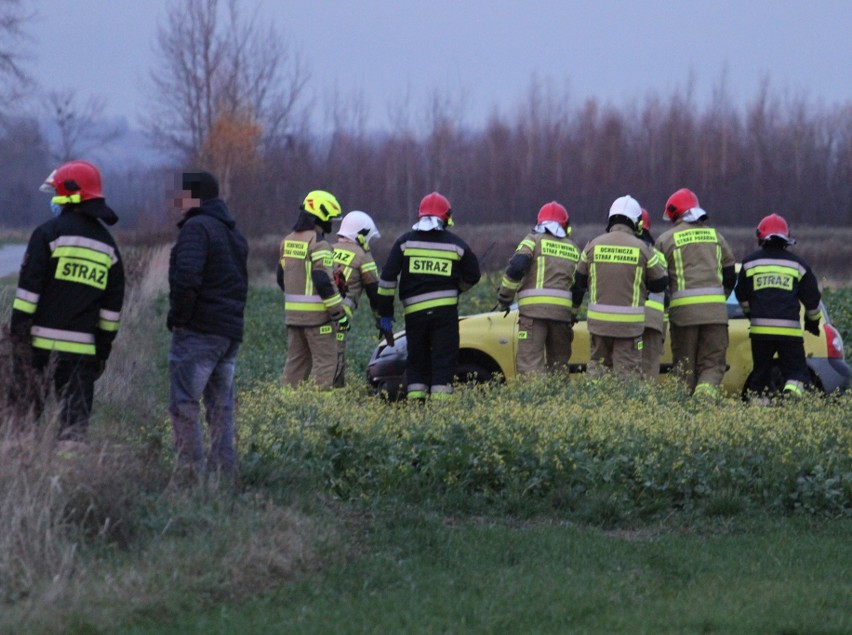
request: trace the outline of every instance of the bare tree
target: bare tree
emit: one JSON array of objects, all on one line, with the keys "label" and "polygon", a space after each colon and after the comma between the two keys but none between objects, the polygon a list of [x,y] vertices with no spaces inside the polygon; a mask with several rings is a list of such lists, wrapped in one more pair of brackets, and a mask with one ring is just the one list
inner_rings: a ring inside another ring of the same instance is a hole
[{"label": "bare tree", "polygon": [[21,0],[0,0],[0,114],[7,110],[9,106],[19,98],[24,88],[32,82],[22,65],[23,57],[20,44],[28,38],[24,26],[32,19],[34,14],[24,9]]},{"label": "bare tree", "polygon": [[105,122],[103,115],[105,104],[103,98],[91,97],[84,103],[79,102],[76,91],[72,89],[50,91],[47,97],[47,113],[58,130],[58,142],[51,150],[50,157],[60,163],[80,157],[94,150],[107,146],[117,140],[123,132],[122,126]]},{"label": "bare tree", "polygon": [[240,14],[236,0],[229,0],[224,8],[218,0],[173,0],[168,9],[166,19],[158,31],[159,64],[152,73],[153,104],[145,126],[155,141],[164,148],[173,151],[184,161],[200,161],[207,139],[217,122],[223,119],[250,119],[262,129],[262,142],[277,142],[296,121],[299,103],[307,81],[307,74],[299,57],[289,52],[284,39],[273,26],[262,27],[256,14],[246,20]]}]

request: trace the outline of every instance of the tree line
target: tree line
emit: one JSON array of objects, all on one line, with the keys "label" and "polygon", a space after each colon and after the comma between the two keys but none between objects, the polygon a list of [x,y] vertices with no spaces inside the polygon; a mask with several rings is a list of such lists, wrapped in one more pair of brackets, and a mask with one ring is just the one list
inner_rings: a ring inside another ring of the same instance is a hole
[{"label": "tree line", "polygon": [[[256,14],[245,16],[235,0],[172,0],[158,31],[156,67],[151,70],[146,132],[164,154],[162,165],[151,169],[101,161],[108,198],[120,213],[124,229],[163,230],[175,221],[167,207],[170,174],[182,169],[208,169],[220,177],[227,200],[249,234],[279,233],[288,225],[305,193],[318,187],[333,192],[345,208],[367,210],[379,222],[406,222],[415,216],[420,197],[436,189],[446,194],[465,223],[529,222],[541,204],[556,198],[578,222],[596,222],[616,197],[630,192],[658,219],[668,194],[681,187],[693,188],[716,224],[753,224],[754,219],[771,212],[781,213],[794,225],[849,225],[852,220],[852,103],[820,107],[805,96],[776,96],[766,79],[748,103],[729,94],[722,79],[708,102],[699,104],[690,85],[664,95],[651,93],[621,104],[605,104],[592,98],[580,103],[535,79],[512,113],[495,113],[478,128],[463,126],[464,98],[434,92],[424,106],[398,105],[391,110],[391,126],[380,132],[368,130],[363,104],[338,96],[311,100],[309,68],[275,27]],[[15,97],[0,104],[0,161],[7,183],[0,191],[0,225],[26,227],[43,220],[46,203],[35,188],[57,161],[85,157],[96,146],[106,147],[121,131],[96,125],[103,103],[76,101],[73,92],[58,90],[44,100],[60,133],[60,143],[51,148],[35,118],[13,105],[30,88],[18,49],[0,47],[0,93]],[[21,36],[29,15],[19,0],[0,0],[0,26],[10,43]]]}]

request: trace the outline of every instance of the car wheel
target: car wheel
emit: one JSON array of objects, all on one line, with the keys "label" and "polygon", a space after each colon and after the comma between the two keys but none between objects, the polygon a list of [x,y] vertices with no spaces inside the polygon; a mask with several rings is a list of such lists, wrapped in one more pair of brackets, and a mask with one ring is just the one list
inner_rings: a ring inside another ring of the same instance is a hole
[{"label": "car wheel", "polygon": [[493,372],[478,364],[474,363],[462,363],[457,368],[455,376],[457,381],[461,383],[484,383],[490,381],[494,378]]}]

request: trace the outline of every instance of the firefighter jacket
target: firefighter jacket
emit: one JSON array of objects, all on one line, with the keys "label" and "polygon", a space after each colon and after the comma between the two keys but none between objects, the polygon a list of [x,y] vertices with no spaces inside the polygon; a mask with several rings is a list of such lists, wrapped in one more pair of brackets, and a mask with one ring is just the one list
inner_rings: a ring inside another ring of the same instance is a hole
[{"label": "firefighter jacket", "polygon": [[737,298],[750,320],[750,336],[756,338],[791,337],[802,338],[800,315],[800,302],[805,308],[805,319],[819,321],[822,316],[820,305],[821,296],[816,278],[810,268],[801,258],[781,247],[761,248],[744,259],[740,271],[735,292]]},{"label": "firefighter jacket", "polygon": [[170,255],[169,276],[169,299],[170,307],[166,322],[169,328],[187,328],[195,332],[223,336],[235,341],[242,341],[244,326],[244,312],[248,288],[247,260],[248,252],[247,241],[237,229],[235,222],[223,200],[213,198],[202,201],[199,206],[189,209],[178,225],[180,232]]},{"label": "firefighter jacket", "polygon": [[362,245],[342,237],[338,242],[333,245],[333,263],[335,275],[342,275],[346,288],[346,292],[343,302],[350,312],[356,310],[362,292],[366,292],[373,312],[377,315],[378,289],[378,268],[369,249],[365,249]]},{"label": "firefighter jacket", "polygon": [[518,246],[503,276],[497,297],[501,303],[510,304],[517,293],[520,316],[567,322],[573,321],[572,314],[571,289],[574,283],[574,275],[580,255],[578,248],[568,237],[557,237],[547,232],[534,232],[527,235]]},{"label": "firefighter jacket", "polygon": [[116,243],[102,222],[112,225],[119,220],[103,199],[93,199],[76,205],[67,205],[61,214],[36,228],[30,238],[21,268],[12,311],[11,328],[14,337],[22,341],[29,339],[34,348],[74,355],[91,355],[105,361],[110,355],[112,343],[118,331],[125,284],[123,265]]},{"label": "firefighter jacket", "polygon": [[[648,296],[645,302],[645,328],[651,329],[661,333],[665,334],[668,320],[668,304],[667,292],[649,292]],[[651,247],[660,260],[664,268],[667,269],[667,264],[664,255],[658,249]]]},{"label": "firefighter jacket", "polygon": [[645,302],[649,292],[664,293],[668,283],[666,271],[662,260],[653,249],[636,236],[631,228],[622,224],[615,224],[609,231],[590,241],[581,254],[576,273],[577,280],[573,294],[574,305],[579,307],[587,287],[590,295],[587,315],[589,332],[598,336],[627,338],[641,337],[645,327]]},{"label": "firefighter jacket", "polygon": [[398,285],[405,315],[438,307],[457,306],[459,293],[467,290],[476,284],[481,276],[478,260],[467,244],[461,238],[446,230],[434,230],[428,231],[412,230],[399,237],[391,249],[387,261],[382,270],[379,283],[379,312],[382,317],[393,317],[393,297]]},{"label": "firefighter jacket", "polygon": [[688,326],[704,324],[727,324],[726,298],[733,289],[736,277],[734,256],[726,240],[717,230],[702,223],[688,223],[680,220],[658,238],[656,246],[664,255],[667,263],[671,295],[669,314],[670,321],[677,326]]},{"label": "firefighter jacket", "polygon": [[332,320],[336,321],[345,315],[341,294],[332,281],[333,254],[330,246],[321,233],[315,229],[291,232],[282,241],[279,254],[278,284],[285,293],[286,325],[291,326],[317,326],[325,324]]}]

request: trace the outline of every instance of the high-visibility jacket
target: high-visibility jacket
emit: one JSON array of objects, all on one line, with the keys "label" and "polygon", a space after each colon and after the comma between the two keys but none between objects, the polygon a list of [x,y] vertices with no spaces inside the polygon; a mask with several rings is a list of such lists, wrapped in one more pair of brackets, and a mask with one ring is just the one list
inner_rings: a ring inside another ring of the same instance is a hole
[{"label": "high-visibility jacket", "polygon": [[101,221],[114,225],[118,218],[102,199],[93,199],[76,205],[68,205],[61,214],[37,227],[31,235],[21,268],[12,311],[11,328],[13,334],[22,339],[29,337],[33,347],[73,355],[90,355],[106,361],[119,327],[125,284],[123,265],[116,243]]},{"label": "high-visibility jacket", "polygon": [[609,231],[591,240],[583,250],[576,270],[577,287],[574,293],[574,304],[579,305],[587,286],[590,294],[587,317],[589,332],[595,335],[613,337],[630,338],[642,336],[645,326],[645,302],[649,292],[659,293],[664,292],[668,284],[666,272],[662,259],[651,248],[635,235],[630,227],[616,223]]},{"label": "high-visibility jacket", "polygon": [[412,230],[399,237],[391,249],[380,276],[379,289],[379,312],[382,317],[393,317],[393,299],[398,285],[399,295],[406,315],[439,307],[457,307],[459,294],[475,285],[481,276],[478,260],[467,244],[459,237],[447,230]]},{"label": "high-visibility jacket", "polygon": [[527,235],[518,246],[503,276],[497,299],[509,305],[517,294],[520,315],[528,317],[564,321],[572,321],[572,301],[571,288],[574,282],[574,275],[580,255],[579,248],[567,237],[558,237],[546,232],[534,232]]},{"label": "high-visibility jacket", "polygon": [[[659,332],[665,334],[668,320],[668,308],[666,305],[666,292],[649,292],[648,296],[645,302],[645,328],[654,330]],[[667,264],[664,255],[657,249],[653,248],[654,252],[661,260],[663,267],[667,269]]]},{"label": "high-visibility jacket", "polygon": [[285,293],[285,321],[288,326],[317,326],[325,324],[331,320],[339,320],[344,314],[342,298],[332,279],[333,254],[330,245],[317,230],[293,231],[282,240],[279,254],[279,285]]},{"label": "high-visibility jacket", "polygon": [[663,253],[667,263],[671,296],[669,308],[669,320],[677,326],[688,326],[704,324],[727,324],[726,298],[733,289],[736,277],[734,256],[726,240],[717,230],[702,223],[688,223],[680,220],[659,237],[655,246]]},{"label": "high-visibility jacket", "polygon": [[802,338],[800,315],[800,302],[805,308],[805,319],[819,321],[822,316],[820,305],[821,296],[815,276],[803,259],[783,248],[761,248],[743,260],[735,291],[737,299],[750,319],[750,336],[760,338],[789,337]]},{"label": "high-visibility jacket", "polygon": [[339,271],[343,276],[347,287],[346,296],[343,300],[344,304],[353,312],[357,308],[362,292],[366,292],[372,309],[377,313],[378,268],[371,252],[365,249],[359,244],[348,239],[343,238],[333,245],[333,259],[335,272]]}]

